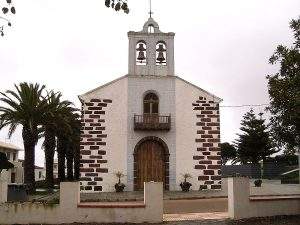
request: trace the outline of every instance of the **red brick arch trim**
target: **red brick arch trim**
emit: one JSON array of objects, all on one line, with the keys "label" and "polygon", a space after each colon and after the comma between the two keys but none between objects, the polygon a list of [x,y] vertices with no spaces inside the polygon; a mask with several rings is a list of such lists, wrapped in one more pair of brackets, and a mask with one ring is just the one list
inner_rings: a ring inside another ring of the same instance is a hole
[{"label": "red brick arch trim", "polygon": [[153,136],[149,136],[142,138],[136,145],[134,149],[134,154],[133,152],[134,158],[134,190],[137,190],[137,152],[141,144],[145,142],[146,141],[152,141],[156,142],[162,146],[165,152],[164,153],[165,159],[164,157],[165,163],[165,184],[164,183],[165,190],[169,190],[169,153],[169,149],[167,145],[161,138]]}]

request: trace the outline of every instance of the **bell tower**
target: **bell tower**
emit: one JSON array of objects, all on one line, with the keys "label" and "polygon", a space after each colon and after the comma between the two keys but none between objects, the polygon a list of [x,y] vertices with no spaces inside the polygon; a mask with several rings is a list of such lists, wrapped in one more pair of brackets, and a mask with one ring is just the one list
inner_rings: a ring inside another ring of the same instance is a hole
[{"label": "bell tower", "polygon": [[142,30],[138,32],[134,32],[132,31],[128,32],[129,44],[129,62],[128,75],[138,75],[161,76],[174,75],[174,39],[175,33],[171,32],[165,33],[160,31],[158,23],[151,17],[152,13],[150,10],[150,16],[144,25]]}]

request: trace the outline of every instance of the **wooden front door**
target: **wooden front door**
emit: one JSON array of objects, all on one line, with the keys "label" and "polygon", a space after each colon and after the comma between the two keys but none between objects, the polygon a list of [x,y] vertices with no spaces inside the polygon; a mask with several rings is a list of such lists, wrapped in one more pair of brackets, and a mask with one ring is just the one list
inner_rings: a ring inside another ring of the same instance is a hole
[{"label": "wooden front door", "polygon": [[165,187],[166,172],[165,169],[165,152],[162,145],[161,145],[157,142],[149,140],[142,143],[139,147],[137,153],[137,166],[137,172],[136,189],[139,190],[143,190],[144,184],[144,182],[148,182],[152,181],[159,182],[163,182]]}]

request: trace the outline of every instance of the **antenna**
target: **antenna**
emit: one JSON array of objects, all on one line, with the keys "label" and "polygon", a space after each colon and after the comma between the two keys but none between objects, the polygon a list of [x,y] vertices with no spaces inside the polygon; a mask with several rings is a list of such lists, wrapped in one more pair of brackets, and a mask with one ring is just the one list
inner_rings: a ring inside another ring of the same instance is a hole
[{"label": "antenna", "polygon": [[152,0],[149,0],[150,11],[149,12],[150,18],[152,18],[152,14],[154,14],[152,10]]}]

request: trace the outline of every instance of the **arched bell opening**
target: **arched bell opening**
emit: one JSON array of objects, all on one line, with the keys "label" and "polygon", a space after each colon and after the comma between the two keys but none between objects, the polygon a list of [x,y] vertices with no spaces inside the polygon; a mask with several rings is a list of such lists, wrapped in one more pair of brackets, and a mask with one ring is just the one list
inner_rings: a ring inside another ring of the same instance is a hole
[{"label": "arched bell opening", "polygon": [[146,65],[147,63],[147,56],[146,49],[147,51],[147,46],[145,41],[139,41],[136,46],[136,65]]},{"label": "arched bell opening", "polygon": [[163,41],[159,41],[158,43],[157,41],[156,48],[156,65],[167,65],[167,52],[166,43]]},{"label": "arched bell opening", "polygon": [[148,33],[154,33],[155,31],[154,25],[152,24],[151,23],[148,27]]}]

